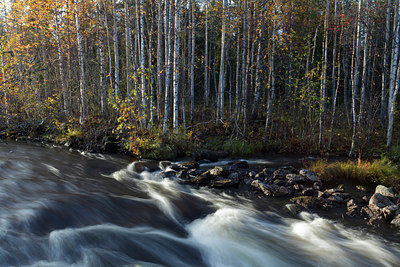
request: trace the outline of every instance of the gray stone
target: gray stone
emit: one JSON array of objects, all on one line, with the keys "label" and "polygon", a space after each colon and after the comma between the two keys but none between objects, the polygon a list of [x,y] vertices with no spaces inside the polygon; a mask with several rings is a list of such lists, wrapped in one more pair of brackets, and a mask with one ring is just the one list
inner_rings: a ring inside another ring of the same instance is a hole
[{"label": "gray stone", "polygon": [[309,179],[308,181],[307,177],[303,176],[290,173],[291,174],[287,174],[286,177],[287,180],[295,183],[306,184],[304,183],[309,183]]},{"label": "gray stone", "polygon": [[344,200],[348,199],[350,198],[350,194],[346,193],[334,193],[331,195],[336,196],[337,196],[343,199]]},{"label": "gray stone", "polygon": [[342,193],[343,191],[344,190],[333,188],[335,189],[328,189],[323,192],[325,192],[330,195],[334,194],[335,193]]},{"label": "gray stone", "polygon": [[254,171],[250,171],[248,174],[249,177],[251,178],[255,178],[256,174]]},{"label": "gray stone", "polygon": [[333,195],[329,197],[328,200],[332,201],[332,202],[340,204],[340,203],[344,203],[345,202],[342,198],[338,196]]},{"label": "gray stone", "polygon": [[273,178],[276,179],[285,179],[287,175],[291,173],[291,171],[288,171],[290,170],[284,168],[280,168],[273,172]]},{"label": "gray stone", "polygon": [[211,176],[218,177],[222,176],[225,177],[230,173],[223,168],[224,167],[219,166],[215,166],[214,168],[209,170],[209,173]]},{"label": "gray stone", "polygon": [[394,205],[394,203],[390,201],[387,197],[379,193],[375,193],[370,199],[369,202],[369,206],[372,210],[375,209],[382,209],[388,206],[390,206]]},{"label": "gray stone", "polygon": [[378,185],[375,190],[375,193],[378,193],[382,195],[391,199],[394,199],[395,195],[393,191],[389,188],[386,187],[382,185]]},{"label": "gray stone", "polygon": [[220,178],[217,178],[211,182],[210,187],[215,188],[224,188],[237,185],[239,181],[237,180],[233,180],[233,179],[218,177]]},{"label": "gray stone", "polygon": [[307,196],[313,196],[314,194],[314,189],[310,188],[306,188],[306,189],[302,191],[302,195]]},{"label": "gray stone", "polygon": [[319,181],[319,177],[318,176],[315,172],[305,169],[301,169],[299,172],[300,175],[307,177],[311,182],[315,182]]}]

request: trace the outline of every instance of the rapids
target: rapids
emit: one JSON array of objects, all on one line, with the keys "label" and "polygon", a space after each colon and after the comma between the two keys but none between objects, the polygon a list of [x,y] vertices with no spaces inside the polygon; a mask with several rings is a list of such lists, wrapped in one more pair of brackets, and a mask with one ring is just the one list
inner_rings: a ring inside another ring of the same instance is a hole
[{"label": "rapids", "polygon": [[[273,200],[264,199],[252,200],[236,195],[208,189],[196,189],[176,183],[173,178],[163,178],[160,171],[137,173],[133,171],[134,164],[124,157],[85,153],[70,152],[60,148],[28,144],[0,143],[0,266],[264,266],[398,266],[400,259],[399,235],[393,231],[390,238],[374,232],[369,228],[352,225],[345,225],[339,221],[329,220],[305,212],[293,217],[284,206]],[[260,164],[270,162],[257,160]],[[276,158],[271,163],[276,164]]]}]

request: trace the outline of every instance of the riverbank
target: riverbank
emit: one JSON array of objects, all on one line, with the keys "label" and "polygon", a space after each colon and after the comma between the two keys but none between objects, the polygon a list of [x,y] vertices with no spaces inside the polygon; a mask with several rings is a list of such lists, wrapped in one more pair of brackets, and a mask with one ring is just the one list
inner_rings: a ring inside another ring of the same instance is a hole
[{"label": "riverbank", "polygon": [[223,192],[237,194],[252,199],[280,199],[283,208],[296,215],[303,211],[314,213],[333,219],[358,221],[376,227],[400,227],[400,204],[399,194],[394,193],[391,189],[382,185],[372,186],[364,186],[350,181],[342,185],[340,178],[336,182],[324,183],[316,173],[307,169],[288,166],[276,168],[266,167],[261,164],[250,164],[245,160],[229,160],[217,162],[211,164],[209,159],[202,158],[196,161],[183,162],[178,164],[167,162],[160,162],[158,166],[156,161],[140,161],[133,164],[132,171],[139,173],[146,171],[153,171],[160,169],[164,178],[177,179],[178,183],[198,188],[204,187],[210,190],[219,190]]}]

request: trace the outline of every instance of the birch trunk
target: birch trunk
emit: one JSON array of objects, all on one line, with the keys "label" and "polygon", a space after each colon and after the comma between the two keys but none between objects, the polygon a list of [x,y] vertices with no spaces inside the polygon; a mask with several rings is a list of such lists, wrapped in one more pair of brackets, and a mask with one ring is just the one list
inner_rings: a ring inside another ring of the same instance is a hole
[{"label": "birch trunk", "polygon": [[[386,147],[390,147],[392,141],[393,125],[395,109],[396,100],[398,92],[399,86],[399,71],[398,67],[399,45],[399,26],[400,6],[397,4],[396,8],[394,20],[394,34],[392,46],[392,58],[390,76],[389,92],[388,105],[388,121],[387,138],[387,142]],[[396,78],[397,75],[397,80]]]},{"label": "birch trunk", "polygon": [[209,100],[210,91],[209,74],[209,68],[208,41],[208,10],[209,2],[210,1],[206,0],[205,5],[205,57],[204,84],[204,94],[205,102],[206,106],[208,106]]},{"label": "birch trunk", "polygon": [[79,13],[78,0],[75,1],[76,19],[77,43],[78,45],[78,54],[80,69],[80,123],[82,124],[84,123],[85,115],[85,82],[84,61],[83,50],[82,46],[81,33],[79,17]]},{"label": "birch trunk", "polygon": [[[165,108],[164,115],[163,132],[165,137],[167,134],[167,130],[169,114],[168,115],[169,109],[169,105],[170,83],[170,79],[172,50],[171,37],[171,32],[170,19],[172,16],[172,4],[168,2],[170,0],[166,0],[165,3],[164,23],[165,33],[165,60],[166,64],[165,79]],[[168,6],[169,8],[169,13],[168,10]]]},{"label": "birch trunk", "polygon": [[157,3],[157,28],[158,32],[157,39],[157,87],[158,91],[157,96],[157,115],[159,122],[161,119],[161,106],[162,86],[163,86],[162,79],[163,59],[162,60],[163,55],[163,51],[162,46],[163,43],[162,38],[162,1],[160,0]]},{"label": "birch trunk", "polygon": [[192,0],[191,4],[191,16],[192,20],[191,25],[192,25],[191,40],[191,65],[190,69],[191,81],[190,83],[191,87],[190,93],[191,99],[191,113],[190,119],[191,123],[193,123],[194,115],[194,104],[195,100],[194,79],[194,74],[195,54],[195,25],[195,1]]},{"label": "birch trunk", "polygon": [[387,116],[387,84],[389,68],[389,52],[390,54],[389,47],[390,34],[391,16],[392,2],[393,1],[389,0],[387,1],[386,16],[385,38],[384,54],[383,63],[382,77],[381,108],[380,118],[382,123],[384,123]]},{"label": "birch trunk", "polygon": [[117,23],[116,4],[116,0],[113,0],[113,13],[114,33],[114,53],[115,59],[114,57],[115,65],[115,97],[118,102],[119,100],[119,87],[120,89],[119,82],[119,57],[118,40]]},{"label": "birch trunk", "polygon": [[319,145],[320,149],[321,147],[325,150],[326,149],[325,138],[325,131],[324,127],[325,121],[326,96],[326,80],[328,53],[328,38],[329,16],[329,10],[330,2],[331,1],[327,0],[326,5],[326,9],[324,25],[324,56],[322,69],[321,90],[320,108],[319,129]]},{"label": "birch trunk", "polygon": [[175,134],[178,134],[179,118],[179,70],[180,58],[179,54],[180,48],[180,27],[181,5],[181,0],[174,0],[175,13],[174,40],[174,49],[173,58],[174,62],[173,91],[173,126]]},{"label": "birch trunk", "polygon": [[353,72],[352,89],[352,112],[353,126],[353,130],[351,148],[349,153],[349,157],[353,157],[355,154],[355,147],[357,131],[357,116],[356,107],[357,91],[359,80],[359,70],[360,52],[361,40],[360,35],[361,21],[361,13],[363,2],[363,0],[359,0],[358,6],[357,19],[356,35],[355,44],[355,55]]},{"label": "birch trunk", "polygon": [[270,78],[271,76],[270,92],[268,97],[267,110],[266,122],[265,126],[264,139],[264,146],[265,148],[268,140],[268,133],[271,117],[274,99],[275,99],[275,73],[274,62],[275,46],[275,42],[276,22],[276,18],[274,18],[273,28],[272,37],[272,50],[270,60]]},{"label": "birch trunk", "polygon": [[129,0],[125,0],[124,2],[125,12],[125,29],[126,49],[126,74],[127,92],[127,96],[128,102],[130,102],[131,92],[131,64],[130,66],[131,60],[131,28],[130,23],[129,4]]},{"label": "birch trunk", "polygon": [[220,66],[219,81],[219,85],[218,89],[219,93],[217,107],[217,124],[219,120],[223,121],[224,119],[224,95],[225,73],[225,58],[226,54],[225,50],[225,46],[226,24],[226,0],[223,0],[222,4],[223,6],[223,15],[222,26],[221,47],[221,61]]}]

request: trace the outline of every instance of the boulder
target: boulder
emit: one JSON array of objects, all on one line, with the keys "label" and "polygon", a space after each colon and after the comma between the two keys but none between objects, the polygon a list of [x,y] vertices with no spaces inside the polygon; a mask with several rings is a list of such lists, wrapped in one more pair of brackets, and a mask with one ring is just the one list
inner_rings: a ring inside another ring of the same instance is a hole
[{"label": "boulder", "polygon": [[277,170],[273,172],[273,178],[276,179],[286,179],[286,177],[287,175],[292,173],[291,171],[285,168],[281,168],[277,169]]},{"label": "boulder", "polygon": [[200,168],[200,167],[199,163],[198,163],[194,161],[190,161],[180,164],[180,167],[183,169],[196,169]]},{"label": "boulder", "polygon": [[354,217],[355,216],[359,213],[360,208],[358,204],[356,203],[354,199],[350,199],[347,203],[347,214]]},{"label": "boulder", "polygon": [[211,169],[208,171],[211,176],[216,177],[225,177],[229,175],[229,171],[228,171],[224,168],[220,166],[216,166],[212,169]]},{"label": "boulder", "polygon": [[350,194],[346,193],[336,192],[338,193],[333,193],[332,196],[337,196],[344,200],[348,199],[350,198]]},{"label": "boulder", "polygon": [[379,193],[376,193],[370,198],[369,203],[369,207],[372,209],[382,209],[388,206],[390,206],[394,205],[394,203],[390,201],[387,197]]},{"label": "boulder", "polygon": [[394,192],[389,188],[386,187],[382,185],[378,185],[375,190],[375,193],[378,193],[390,199],[390,200],[394,200],[395,196]]},{"label": "boulder", "polygon": [[159,164],[159,168],[162,170],[166,170],[167,168],[168,167],[172,165],[173,164],[169,161],[160,161]]},{"label": "boulder", "polygon": [[303,196],[313,196],[314,194],[314,189],[312,188],[307,188],[303,190],[302,193]]},{"label": "boulder", "polygon": [[135,172],[140,173],[144,171],[148,171],[151,172],[160,170],[159,163],[158,161],[152,160],[140,160],[142,161],[137,161],[132,163],[129,167],[130,170]]},{"label": "boulder", "polygon": [[333,189],[328,189],[323,192],[325,192],[330,195],[334,194],[335,193],[342,193],[343,191],[343,190],[335,188]]},{"label": "boulder", "polygon": [[309,181],[305,176],[298,175],[291,173],[290,173],[286,175],[286,179],[290,182],[301,184],[305,184],[310,182]]},{"label": "boulder", "polygon": [[327,199],[330,201],[334,204],[342,204],[346,202],[340,197],[336,195],[332,195]]},{"label": "boulder", "polygon": [[251,170],[248,174],[249,177],[251,178],[255,178],[256,174],[256,172],[252,171]]},{"label": "boulder", "polygon": [[316,182],[319,181],[319,177],[318,176],[315,172],[305,169],[301,169],[299,172],[300,175],[307,177],[308,180],[312,182]]},{"label": "boulder", "polygon": [[171,178],[176,177],[176,172],[174,171],[164,171],[166,172],[162,172],[162,177],[165,178]]},{"label": "boulder", "polygon": [[298,205],[300,205],[306,208],[309,208],[313,206],[314,205],[313,201],[313,197],[309,196],[300,196],[298,197],[297,197],[290,199],[290,201]]}]

